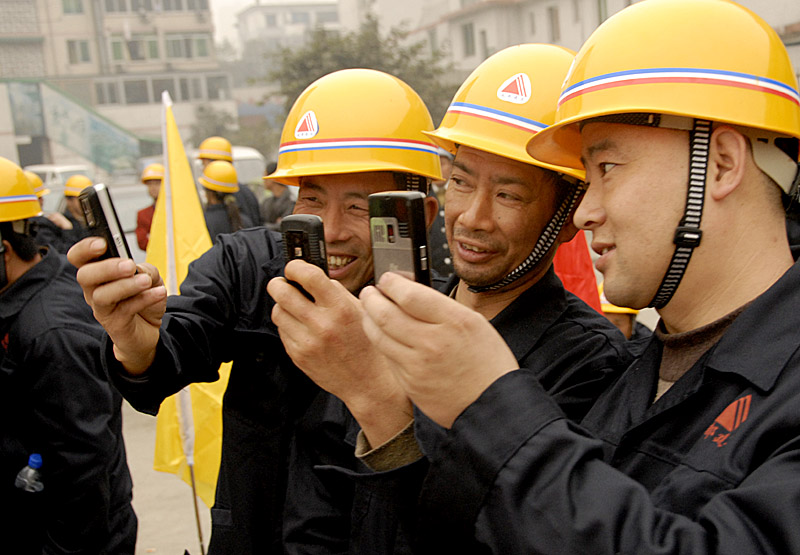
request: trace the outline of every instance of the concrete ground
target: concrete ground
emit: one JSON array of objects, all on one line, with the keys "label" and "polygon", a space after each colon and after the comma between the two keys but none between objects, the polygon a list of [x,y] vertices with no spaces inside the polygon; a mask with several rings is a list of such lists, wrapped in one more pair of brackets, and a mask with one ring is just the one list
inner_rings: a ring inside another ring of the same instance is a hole
[{"label": "concrete ground", "polygon": [[[192,555],[200,555],[201,551],[192,499],[191,488],[175,475],[153,470],[156,418],[135,411],[127,402],[123,402],[123,434],[126,445],[128,462],[133,482],[133,506],[139,521],[138,537],[135,555],[155,554],[160,555],[183,555],[186,549]],[[198,497],[198,505],[204,546],[207,547],[210,533],[210,511]]]}]

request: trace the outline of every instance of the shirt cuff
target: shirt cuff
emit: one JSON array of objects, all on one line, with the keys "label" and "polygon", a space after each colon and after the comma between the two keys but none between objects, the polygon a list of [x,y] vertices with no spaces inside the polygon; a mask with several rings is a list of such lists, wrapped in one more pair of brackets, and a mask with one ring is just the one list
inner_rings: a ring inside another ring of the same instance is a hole
[{"label": "shirt cuff", "polygon": [[419,459],[423,456],[414,434],[414,419],[409,424],[390,439],[378,447],[372,448],[363,431],[358,432],[356,444],[355,456],[372,470],[378,472],[390,470],[409,464]]}]

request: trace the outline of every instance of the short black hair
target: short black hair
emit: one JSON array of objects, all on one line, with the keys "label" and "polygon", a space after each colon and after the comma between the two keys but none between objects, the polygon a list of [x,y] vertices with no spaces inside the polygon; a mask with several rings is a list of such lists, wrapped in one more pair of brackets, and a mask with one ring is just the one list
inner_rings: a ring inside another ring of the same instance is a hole
[{"label": "short black hair", "polygon": [[18,233],[14,230],[12,222],[0,222],[0,240],[8,241],[16,254],[19,258],[26,262],[33,260],[39,249],[33,236],[26,234]]}]

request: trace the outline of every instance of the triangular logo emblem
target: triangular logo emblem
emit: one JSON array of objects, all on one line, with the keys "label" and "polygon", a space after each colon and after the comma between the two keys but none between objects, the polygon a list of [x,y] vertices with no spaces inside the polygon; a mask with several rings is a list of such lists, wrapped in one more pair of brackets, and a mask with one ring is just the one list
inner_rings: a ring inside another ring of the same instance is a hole
[{"label": "triangular logo emblem", "polygon": [[531,98],[531,83],[527,74],[523,73],[519,73],[507,79],[498,89],[497,93],[498,99],[517,104],[524,104]]},{"label": "triangular logo emblem", "polygon": [[319,130],[319,127],[315,113],[312,111],[307,111],[300,119],[295,129],[295,138],[300,139],[308,139],[316,136]]}]

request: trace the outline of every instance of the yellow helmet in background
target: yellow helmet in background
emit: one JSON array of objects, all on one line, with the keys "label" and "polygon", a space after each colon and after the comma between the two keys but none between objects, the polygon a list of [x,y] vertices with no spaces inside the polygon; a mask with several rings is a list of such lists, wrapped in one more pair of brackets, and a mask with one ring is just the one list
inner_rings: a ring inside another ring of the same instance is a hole
[{"label": "yellow helmet in background", "polygon": [[[672,128],[692,129],[677,121],[686,117],[727,123],[763,131],[755,136],[772,141],[774,135],[800,138],[800,97],[793,68],[785,47],[776,33],[767,23],[747,9],[727,0],[649,0],[629,6],[604,22],[584,43],[566,80],[558,104],[555,126],[531,139],[528,150],[533,156],[551,163],[581,168],[579,122],[619,114],[649,114],[657,116],[642,124]],[[787,193],[788,185],[771,175]]]},{"label": "yellow helmet in background", "polygon": [[42,212],[37,196],[31,183],[19,166],[7,159],[0,157],[0,221],[5,222],[28,219],[37,216]]},{"label": "yellow helmet in background", "polygon": [[26,177],[30,183],[33,188],[37,198],[41,198],[46,195],[50,193],[51,191],[45,187],[43,182],[40,176],[34,172],[27,170],[23,170]]},{"label": "yellow helmet in background", "polygon": [[613,304],[608,300],[604,293],[603,283],[598,284],[598,291],[601,304],[601,308],[604,313],[611,313],[626,314],[637,315],[639,311],[638,310],[625,307],[621,307]]},{"label": "yellow helmet in background", "polygon": [[143,171],[141,177],[142,183],[152,180],[163,180],[165,171],[165,169],[163,165],[159,163],[152,163],[147,166]]},{"label": "yellow helmet in background", "polygon": [[265,177],[289,185],[299,185],[299,178],[304,176],[385,171],[401,172],[436,180],[442,179],[437,147],[421,132],[434,130],[431,117],[419,95],[404,82],[393,76],[379,71],[367,69],[344,69],[322,77],[307,87],[294,103],[283,127],[276,171]]},{"label": "yellow helmet in background", "polygon": [[217,160],[208,164],[204,170],[202,175],[198,180],[205,188],[222,193],[235,193],[239,191],[238,179],[236,171],[234,167],[230,162],[222,160]]},{"label": "yellow helmet in background", "polygon": [[198,148],[197,158],[209,160],[221,160],[229,162],[233,162],[231,143],[225,138],[218,136],[211,136],[202,141]]},{"label": "yellow helmet in background", "polygon": [[554,123],[556,107],[561,87],[576,53],[563,47],[546,44],[523,44],[504,49],[488,58],[475,69],[457,91],[439,127],[433,132],[425,132],[437,144],[455,155],[456,145],[463,145],[548,169],[584,180],[583,170],[558,166],[532,159],[525,148],[531,136]]},{"label": "yellow helmet in background", "polygon": [[64,197],[78,197],[82,190],[93,185],[91,180],[87,177],[83,175],[73,175],[67,179],[64,188]]}]

